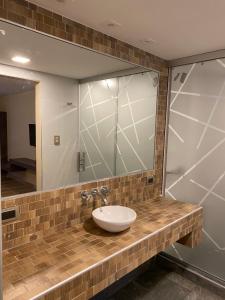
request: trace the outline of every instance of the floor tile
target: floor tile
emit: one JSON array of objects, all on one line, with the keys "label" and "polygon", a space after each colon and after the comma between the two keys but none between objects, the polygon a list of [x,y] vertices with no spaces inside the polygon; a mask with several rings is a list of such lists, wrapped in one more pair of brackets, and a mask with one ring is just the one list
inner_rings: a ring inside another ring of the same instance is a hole
[{"label": "floor tile", "polygon": [[110,300],[158,300],[183,300],[190,292],[190,290],[166,278],[166,274],[162,270],[158,270],[155,274],[151,271],[146,272],[134,281],[116,293]]},{"label": "floor tile", "polygon": [[169,272],[166,276],[166,278],[183,287],[191,291],[196,287],[196,284],[190,280],[179,274],[175,272]]},{"label": "floor tile", "polygon": [[108,300],[135,300],[144,299],[145,296],[148,291],[135,282],[132,282],[120,290],[112,297]]},{"label": "floor tile", "polygon": [[221,297],[215,294],[204,288],[200,287],[195,287],[192,292],[186,296],[184,300],[224,300],[225,298],[225,294],[224,297]]},{"label": "floor tile", "polygon": [[154,263],[153,263],[146,272],[142,274],[137,278],[126,286],[117,292],[114,296],[107,300],[174,300],[225,300],[225,295],[222,297],[214,293],[206,288],[201,286],[196,283],[185,277],[185,273],[181,274],[164,268]]}]

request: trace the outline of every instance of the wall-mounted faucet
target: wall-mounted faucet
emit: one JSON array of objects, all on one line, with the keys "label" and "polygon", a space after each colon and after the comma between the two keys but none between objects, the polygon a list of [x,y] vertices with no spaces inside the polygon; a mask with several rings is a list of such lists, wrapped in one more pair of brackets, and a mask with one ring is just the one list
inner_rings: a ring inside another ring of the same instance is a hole
[{"label": "wall-mounted faucet", "polygon": [[109,188],[105,187],[101,187],[99,190],[95,188],[91,190],[91,194],[93,197],[95,199],[97,195],[100,196],[101,199],[104,205],[108,205],[107,196],[107,195],[110,191]]},{"label": "wall-mounted faucet", "polygon": [[92,196],[95,200],[97,196],[100,196],[101,199],[103,204],[106,205],[108,205],[107,196],[110,192],[110,189],[108,187],[104,186],[99,189],[95,188],[91,190],[91,192],[86,191],[82,191],[81,194],[81,199],[85,201],[88,201],[90,196]]}]

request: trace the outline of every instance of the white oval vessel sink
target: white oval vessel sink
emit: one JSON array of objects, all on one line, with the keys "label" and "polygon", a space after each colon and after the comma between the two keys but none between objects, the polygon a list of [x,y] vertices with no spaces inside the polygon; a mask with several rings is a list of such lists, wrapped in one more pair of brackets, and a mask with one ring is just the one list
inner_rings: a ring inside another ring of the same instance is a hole
[{"label": "white oval vessel sink", "polygon": [[94,210],[92,213],[92,216],[96,224],[103,229],[110,232],[120,232],[125,230],[130,227],[130,226],[136,219],[136,212],[132,209],[127,207],[121,206],[104,206]]}]

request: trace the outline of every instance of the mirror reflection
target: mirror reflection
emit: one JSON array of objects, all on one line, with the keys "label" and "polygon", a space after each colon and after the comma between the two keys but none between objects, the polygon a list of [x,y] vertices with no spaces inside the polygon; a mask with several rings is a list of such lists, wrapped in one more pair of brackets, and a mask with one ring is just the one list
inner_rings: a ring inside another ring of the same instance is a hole
[{"label": "mirror reflection", "polygon": [[1,196],[5,197],[40,190],[47,190],[112,176],[125,175],[154,168],[154,151],[156,107],[158,88],[158,73],[87,49],[4,22],[0,22],[0,29],[6,33],[0,36],[0,131],[1,153]]}]

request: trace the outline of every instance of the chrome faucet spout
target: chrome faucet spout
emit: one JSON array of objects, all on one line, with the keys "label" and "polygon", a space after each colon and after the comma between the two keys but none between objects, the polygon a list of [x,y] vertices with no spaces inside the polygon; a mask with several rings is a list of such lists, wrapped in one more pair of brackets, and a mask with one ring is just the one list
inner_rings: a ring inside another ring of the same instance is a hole
[{"label": "chrome faucet spout", "polygon": [[100,195],[103,202],[106,207],[108,204],[107,195],[108,195],[110,191],[109,188],[105,187],[101,187],[100,190]]},{"label": "chrome faucet spout", "polygon": [[107,206],[108,205],[108,201],[107,200],[106,195],[104,195],[100,192],[97,194],[99,195],[101,200],[103,204],[103,205]]},{"label": "chrome faucet spout", "polygon": [[103,205],[105,206],[109,205],[108,203],[107,196],[110,191],[107,187],[102,187],[98,190],[99,189],[95,188],[91,190],[91,194],[94,198],[95,200],[96,198],[97,194],[100,198]]},{"label": "chrome faucet spout", "polygon": [[102,199],[104,203],[105,206],[109,205],[108,204],[107,198],[106,197],[102,197]]}]

